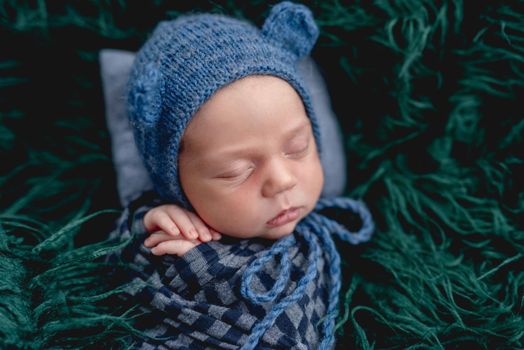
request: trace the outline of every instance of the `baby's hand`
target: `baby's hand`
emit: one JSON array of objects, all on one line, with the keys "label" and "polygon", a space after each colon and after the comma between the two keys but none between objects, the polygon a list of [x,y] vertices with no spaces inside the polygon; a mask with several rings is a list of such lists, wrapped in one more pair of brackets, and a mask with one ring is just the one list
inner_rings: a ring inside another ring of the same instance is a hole
[{"label": "baby's hand", "polygon": [[180,256],[202,242],[207,242],[212,239],[217,240],[221,238],[220,234],[205,224],[197,215],[178,206],[173,204],[169,204],[156,207],[148,211],[144,217],[144,224],[147,231],[153,234],[145,240],[144,245],[147,247],[153,247],[151,250],[154,255],[173,254]]}]

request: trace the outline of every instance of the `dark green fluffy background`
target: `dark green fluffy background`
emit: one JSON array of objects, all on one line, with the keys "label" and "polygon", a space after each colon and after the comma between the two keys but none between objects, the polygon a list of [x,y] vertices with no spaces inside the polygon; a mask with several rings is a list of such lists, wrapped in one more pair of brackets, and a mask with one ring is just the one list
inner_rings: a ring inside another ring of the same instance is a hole
[{"label": "dark green fluffy background", "polygon": [[[322,31],[313,55],[322,68],[345,136],[349,175],[347,194],[367,201],[379,227],[371,243],[357,248],[339,244],[344,264],[337,349],[524,349],[524,144],[524,22],[524,1],[328,1],[308,2]],[[125,348],[135,315],[129,305],[117,305],[115,296],[124,267],[106,267],[100,259],[111,246],[105,240],[119,209],[96,52],[104,47],[136,51],[158,21],[192,10],[214,11],[247,18],[260,25],[268,12],[266,1],[143,1],[141,5],[134,1],[0,1],[0,348]]]}]

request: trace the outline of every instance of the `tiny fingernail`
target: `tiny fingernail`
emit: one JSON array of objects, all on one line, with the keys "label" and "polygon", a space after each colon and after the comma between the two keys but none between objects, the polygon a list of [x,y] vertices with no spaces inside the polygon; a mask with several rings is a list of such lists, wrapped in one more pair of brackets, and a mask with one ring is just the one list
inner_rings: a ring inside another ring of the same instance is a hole
[{"label": "tiny fingernail", "polygon": [[195,239],[198,237],[198,233],[193,229],[192,228],[189,232],[189,234],[190,238]]}]

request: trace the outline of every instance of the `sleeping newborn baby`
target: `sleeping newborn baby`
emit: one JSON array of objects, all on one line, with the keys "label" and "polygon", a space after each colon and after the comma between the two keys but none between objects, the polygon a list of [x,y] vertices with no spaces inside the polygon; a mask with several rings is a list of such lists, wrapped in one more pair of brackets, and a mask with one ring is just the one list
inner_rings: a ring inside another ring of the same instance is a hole
[{"label": "sleeping newborn baby", "polygon": [[[323,183],[323,174],[310,122],[300,97],[290,84],[280,78],[268,75],[250,75],[233,82],[217,91],[197,112],[186,129],[182,138],[178,161],[180,182],[183,192],[198,215],[173,204],[158,207],[148,212],[145,217],[146,229],[152,231],[159,228],[166,232],[152,235],[146,242],[146,246],[155,246],[152,253],[161,254],[166,253],[182,255],[201,241],[210,241],[212,232],[218,239],[216,232],[239,238],[250,238],[257,237],[276,240],[293,232],[298,222],[313,210],[320,196]],[[179,237],[181,232],[188,240],[173,240]]]},{"label": "sleeping newborn baby", "polygon": [[[297,70],[297,63],[311,51],[319,32],[306,6],[284,2],[273,7],[261,30],[246,22],[220,15],[204,14],[182,16],[173,21],[162,22],[138,53],[130,75],[128,100],[129,116],[138,148],[154,185],[154,195],[146,194],[129,206],[120,221],[118,237],[132,242],[112,258],[132,262],[134,274],[126,293],[149,315],[143,325],[144,337],[136,340],[143,349],[231,349],[278,348],[293,349],[332,348],[334,344],[334,327],[340,284],[339,258],[331,238],[333,234],[354,244],[369,240],[373,227],[371,218],[362,203],[342,198],[319,201],[324,179],[319,153],[319,130],[308,92]],[[358,233],[350,233],[345,226],[322,215],[321,211],[328,208],[355,212],[361,216],[362,228]]]}]

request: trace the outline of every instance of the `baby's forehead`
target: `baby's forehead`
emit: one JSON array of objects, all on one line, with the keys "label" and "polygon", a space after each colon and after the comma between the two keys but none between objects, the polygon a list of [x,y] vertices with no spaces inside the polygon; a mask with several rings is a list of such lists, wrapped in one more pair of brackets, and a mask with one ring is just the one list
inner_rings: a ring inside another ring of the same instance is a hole
[{"label": "baby's forehead", "polygon": [[237,135],[241,137],[258,136],[258,131],[270,131],[276,133],[284,132],[305,123],[310,124],[308,115],[301,97],[291,84],[280,78],[267,75],[254,75],[240,79],[221,88],[206,101],[197,111],[186,127],[182,137],[182,143],[202,143],[208,141],[215,141],[234,142]]},{"label": "baby's forehead", "polygon": [[269,109],[272,105],[277,105],[281,108],[292,110],[299,110],[305,112],[305,107],[300,95],[291,84],[282,78],[270,75],[248,75],[223,86],[213,93],[198,109],[193,115],[187,127],[195,124],[193,120],[204,119],[212,120],[213,116],[221,113],[234,114],[239,114],[237,118],[233,118],[228,122],[244,122],[243,118],[247,116],[247,112]]}]

